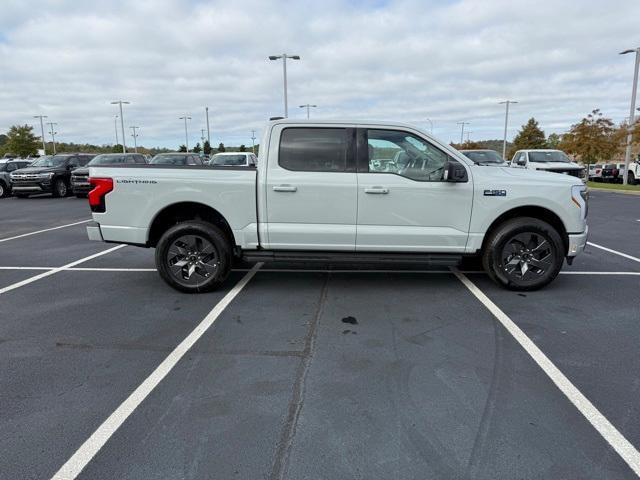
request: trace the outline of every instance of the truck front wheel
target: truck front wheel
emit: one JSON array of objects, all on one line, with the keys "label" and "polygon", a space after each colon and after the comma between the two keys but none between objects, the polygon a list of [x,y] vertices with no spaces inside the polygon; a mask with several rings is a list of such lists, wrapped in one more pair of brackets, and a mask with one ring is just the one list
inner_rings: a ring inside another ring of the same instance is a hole
[{"label": "truck front wheel", "polygon": [[232,250],[228,240],[222,231],[209,223],[196,221],[189,221],[180,223],[168,229],[161,237],[156,247],[155,258],[157,268],[160,275],[169,285],[180,291],[188,293],[195,293],[211,291],[219,287],[226,279],[230,271]]},{"label": "truck front wheel", "polygon": [[482,258],[485,271],[496,283],[508,289],[521,291],[536,290],[550,283],[558,274],[562,267],[565,255],[564,246],[560,235],[555,228],[543,221],[534,218],[524,217],[509,220],[497,227],[490,235],[486,243]]}]

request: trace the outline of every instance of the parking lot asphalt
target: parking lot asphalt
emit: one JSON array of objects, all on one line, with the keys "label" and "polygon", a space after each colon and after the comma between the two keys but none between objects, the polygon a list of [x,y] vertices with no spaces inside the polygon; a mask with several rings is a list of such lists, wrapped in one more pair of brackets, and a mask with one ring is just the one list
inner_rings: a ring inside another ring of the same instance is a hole
[{"label": "parking lot asphalt", "polygon": [[596,429],[584,407],[571,401],[497,317],[455,275],[411,266],[334,267],[264,264],[170,370],[90,456],[73,455],[128,399],[247,275],[246,268],[235,271],[223,290],[205,295],[185,295],[168,288],[154,271],[153,251],[127,246],[90,259],[114,246],[87,241],[83,223],[46,230],[90,219],[86,199],[0,199],[0,479],[49,479],[72,457],[84,467],[76,478],[265,478],[269,479],[558,478],[637,478],[630,465],[640,445],[640,359],[636,340],[640,337],[640,261],[640,197],[592,191],[589,217],[591,242],[627,256],[591,246],[548,287],[538,292],[516,293],[499,289],[481,272],[463,273],[527,336],[632,446],[624,459],[617,442]]}]

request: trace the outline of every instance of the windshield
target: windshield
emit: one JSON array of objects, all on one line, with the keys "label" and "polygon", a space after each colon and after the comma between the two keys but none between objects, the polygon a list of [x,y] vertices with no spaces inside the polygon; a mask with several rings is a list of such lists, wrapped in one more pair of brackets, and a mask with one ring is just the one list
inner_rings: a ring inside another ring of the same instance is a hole
[{"label": "windshield", "polygon": [[564,153],[560,151],[529,151],[529,161],[534,162],[546,163],[549,162],[557,162],[570,163],[571,159]]},{"label": "windshield", "polygon": [[33,167],[55,167],[63,165],[70,157],[68,156],[63,156],[58,155],[50,157],[41,157],[29,166]]},{"label": "windshield", "polygon": [[187,155],[160,154],[155,156],[150,163],[152,164],[175,165],[186,165]]},{"label": "windshield", "polygon": [[212,157],[210,163],[211,165],[226,166],[243,166],[247,165],[247,159],[246,155],[221,155],[217,154]]},{"label": "windshield", "polygon": [[475,163],[504,163],[503,158],[496,152],[492,150],[488,150],[484,151],[470,151],[462,152],[465,156],[472,160]]},{"label": "windshield", "polygon": [[91,166],[113,164],[128,163],[132,163],[127,156],[123,155],[111,154],[103,154],[97,156],[90,161],[86,166]]}]

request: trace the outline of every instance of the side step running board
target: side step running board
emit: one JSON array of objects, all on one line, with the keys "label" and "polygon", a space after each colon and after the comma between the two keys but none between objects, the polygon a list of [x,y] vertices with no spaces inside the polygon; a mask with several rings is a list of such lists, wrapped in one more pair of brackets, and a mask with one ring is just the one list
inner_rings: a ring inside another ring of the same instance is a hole
[{"label": "side step running board", "polygon": [[422,264],[436,266],[457,266],[464,256],[460,254],[430,253],[429,254],[419,253],[414,254],[408,253],[352,252],[326,252],[304,251],[277,251],[262,250],[258,251],[241,251],[242,259],[253,262],[261,261],[266,262],[271,262],[275,261],[284,262],[341,263],[370,263],[377,264],[382,263],[405,264]]}]

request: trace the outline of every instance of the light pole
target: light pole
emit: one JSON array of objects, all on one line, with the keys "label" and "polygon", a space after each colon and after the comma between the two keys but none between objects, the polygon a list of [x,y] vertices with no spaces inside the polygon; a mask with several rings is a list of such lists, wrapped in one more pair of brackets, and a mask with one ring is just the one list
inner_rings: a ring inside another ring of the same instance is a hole
[{"label": "light pole", "polygon": [[287,75],[286,62],[287,58],[294,60],[300,60],[300,56],[296,55],[289,55],[285,53],[279,55],[274,55],[268,56],[269,60],[274,61],[279,59],[283,59],[283,66],[284,88],[284,117],[287,118],[288,116],[288,108],[287,85]]},{"label": "light pole", "polygon": [[58,124],[54,122],[49,122],[47,123],[50,127],[50,133],[52,137],[53,152],[54,156],[56,153],[56,149],[55,134],[58,132],[54,132],[54,126]]},{"label": "light pole", "polygon": [[210,146],[211,146],[210,137],[209,117],[209,116],[209,106],[205,107],[206,115],[207,136],[207,140]]},{"label": "light pole", "polygon": [[202,147],[204,151],[204,149],[205,136],[204,135],[205,129],[201,129],[201,135]]},{"label": "light pole", "polygon": [[464,126],[470,124],[470,122],[466,122],[462,121],[464,122],[457,122],[458,125],[461,125],[461,132],[460,143],[462,144],[464,140]]},{"label": "light pole", "polygon": [[433,134],[433,123],[431,119],[427,118],[425,119],[429,122],[430,126],[430,132],[432,136]]},{"label": "light pole", "polygon": [[307,104],[303,105],[300,105],[299,108],[306,108],[307,114],[307,119],[311,118],[310,117],[310,108],[317,108],[317,105]]},{"label": "light pole", "polygon": [[640,63],[640,47],[626,50],[619,53],[622,55],[635,52],[635,65],[632,90],[631,102],[629,120],[629,125],[627,137],[627,144],[625,154],[625,168],[623,174],[623,184],[627,184],[628,180],[628,173],[632,150],[633,130],[635,119],[635,107],[638,78],[638,74]]},{"label": "light pole", "polygon": [[255,130],[252,130],[252,135],[251,140],[252,138],[252,153],[255,154],[255,138],[256,140],[255,134]]},{"label": "light pole", "polygon": [[44,118],[48,118],[47,116],[39,115],[37,116],[32,117],[34,118],[38,118],[40,119],[41,129],[41,135],[43,150],[43,155],[46,155],[46,143],[44,133],[43,120]]},{"label": "light pole", "polygon": [[117,146],[119,143],[118,133],[117,124],[117,120],[119,117],[120,116],[116,115],[114,117],[114,127],[116,139],[116,141],[115,145]]},{"label": "light pole", "polygon": [[468,131],[466,132],[467,136],[466,141],[469,142],[470,140],[470,134],[474,132]]},{"label": "light pole", "polygon": [[123,116],[123,112],[122,105],[125,104],[129,104],[131,103],[127,101],[117,100],[119,101],[114,101],[110,103],[113,104],[119,104],[120,113],[121,125],[121,130],[123,141],[123,153],[126,153],[126,145],[125,134]]},{"label": "light pole", "polygon": [[499,102],[499,104],[506,104],[505,119],[504,132],[503,147],[503,151],[502,155],[503,159],[506,159],[506,153],[507,133],[508,121],[509,109],[509,105],[518,103],[517,101],[505,100],[507,101]]},{"label": "light pole", "polygon": [[139,126],[130,126],[130,127],[132,130],[133,131],[132,136],[134,140],[134,152],[137,153],[137,139],[138,135],[136,131],[136,130],[140,128]]},{"label": "light pole", "polygon": [[187,120],[189,120],[192,118],[186,115],[184,117],[180,117],[181,120],[184,120],[185,136],[185,144],[187,152],[189,152],[188,137]]}]

